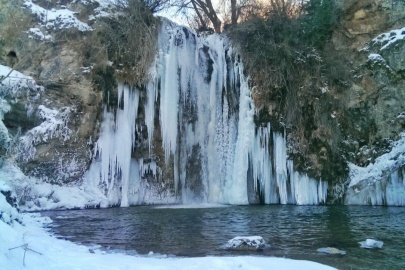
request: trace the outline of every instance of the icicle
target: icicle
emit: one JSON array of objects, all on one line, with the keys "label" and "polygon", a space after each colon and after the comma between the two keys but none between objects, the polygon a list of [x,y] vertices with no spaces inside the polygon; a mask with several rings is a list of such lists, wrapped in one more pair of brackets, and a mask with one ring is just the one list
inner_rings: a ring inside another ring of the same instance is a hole
[{"label": "icicle", "polygon": [[275,173],[277,184],[279,189],[280,203],[283,204],[288,204],[287,183],[287,162],[286,143],[283,135],[274,131],[273,135],[274,139],[274,151]]},{"label": "icicle", "polygon": [[148,136],[149,156],[151,155],[152,141],[154,129],[155,107],[155,103],[157,100],[158,74],[157,68],[156,65],[158,64],[154,64],[151,69],[150,71],[151,79],[149,83],[147,85],[147,101],[145,105],[145,123],[147,127]]},{"label": "icicle", "polygon": [[[121,177],[121,206],[128,206],[128,195],[130,172],[131,154],[135,141],[135,131],[136,125],[135,121],[137,117],[139,98],[139,91],[130,89],[128,85],[118,84],[118,105],[116,116],[104,109],[104,120],[101,127],[102,131],[99,139],[96,145],[96,152],[101,158],[101,176],[103,181],[108,187],[107,196],[113,196],[112,191],[115,186],[117,180]],[[123,99],[123,109],[119,108],[121,103]]]}]

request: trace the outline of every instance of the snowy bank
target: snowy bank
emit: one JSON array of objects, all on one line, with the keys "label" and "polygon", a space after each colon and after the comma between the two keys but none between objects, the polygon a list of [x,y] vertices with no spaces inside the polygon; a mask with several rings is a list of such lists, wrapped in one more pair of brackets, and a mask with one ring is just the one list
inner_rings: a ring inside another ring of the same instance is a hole
[{"label": "snowy bank", "polygon": [[[52,221],[48,218],[41,217],[37,214],[20,214],[23,225],[13,220],[10,226],[0,219],[0,265],[2,269],[38,269],[42,270],[51,269],[79,269],[83,270],[104,269],[157,269],[161,270],[168,269],[193,269],[197,270],[216,269],[220,270],[233,269],[273,269],[334,269],[334,268],[308,261],[302,261],[279,258],[246,256],[236,257],[217,257],[183,258],[162,256],[158,257],[142,256],[132,256],[120,253],[110,253],[97,248],[82,246],[63,240],[57,239],[49,234],[42,226]],[[15,216],[15,209],[7,205],[4,195],[0,193],[0,212],[14,212],[11,216]],[[26,245],[25,266],[23,264],[24,250],[20,245]]]}]

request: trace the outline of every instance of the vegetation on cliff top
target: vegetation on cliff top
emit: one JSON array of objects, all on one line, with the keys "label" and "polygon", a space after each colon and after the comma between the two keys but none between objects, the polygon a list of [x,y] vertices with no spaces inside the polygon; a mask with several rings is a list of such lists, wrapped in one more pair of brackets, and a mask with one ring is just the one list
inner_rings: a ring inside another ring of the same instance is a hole
[{"label": "vegetation on cliff top", "polygon": [[247,71],[252,78],[253,94],[256,106],[259,113],[255,123],[259,124],[270,121],[273,127],[280,130],[287,128],[290,147],[289,151],[291,156],[297,161],[298,170],[308,172],[310,176],[331,181],[345,174],[345,163],[339,159],[338,146],[341,139],[341,134],[337,120],[344,115],[335,115],[342,107],[341,101],[335,98],[336,94],[348,87],[349,70],[343,54],[333,49],[330,42],[333,31],[337,25],[340,11],[334,1],[310,0],[299,6],[295,5],[283,6],[271,5],[266,12],[249,18],[235,27],[227,31],[227,35],[240,48]]}]

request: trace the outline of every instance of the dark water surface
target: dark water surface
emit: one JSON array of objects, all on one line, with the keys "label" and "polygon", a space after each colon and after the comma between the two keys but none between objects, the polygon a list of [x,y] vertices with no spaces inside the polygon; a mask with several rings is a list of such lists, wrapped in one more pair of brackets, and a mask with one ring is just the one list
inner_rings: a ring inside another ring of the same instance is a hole
[{"label": "dark water surface", "polygon": [[[405,269],[405,208],[395,207],[341,206],[294,206],[268,205],[266,206],[237,206],[218,208],[186,209],[171,209],[146,206],[119,208],[43,212],[43,215],[48,216],[53,220],[52,231],[59,237],[83,244],[96,244],[113,249],[134,250],[142,255],[150,252],[182,256],[231,255],[257,255],[283,257],[315,261],[342,269]],[[261,252],[236,252],[221,250],[220,247],[233,237],[258,235],[263,237],[270,247]],[[358,243],[368,238],[374,238],[384,242],[384,249],[362,249]],[[347,251],[345,256],[320,254],[316,250],[322,247],[334,247]]]}]

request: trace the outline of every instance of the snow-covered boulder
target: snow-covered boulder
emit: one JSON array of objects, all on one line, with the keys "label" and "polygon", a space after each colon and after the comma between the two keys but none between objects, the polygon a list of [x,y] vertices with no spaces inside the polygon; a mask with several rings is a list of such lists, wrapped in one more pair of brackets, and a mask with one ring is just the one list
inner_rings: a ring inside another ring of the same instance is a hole
[{"label": "snow-covered boulder", "polygon": [[252,251],[260,250],[264,249],[266,243],[265,243],[264,239],[260,236],[248,236],[246,237],[236,237],[228,241],[226,245],[225,244],[225,249],[236,250],[254,250]]},{"label": "snow-covered boulder", "polygon": [[338,254],[342,255],[346,255],[346,251],[340,250],[336,248],[331,247],[328,247],[324,248],[320,248],[316,251],[323,253],[334,255]]},{"label": "snow-covered boulder", "polygon": [[383,242],[381,241],[376,240],[372,239],[368,239],[365,241],[359,242],[361,248],[366,248],[370,249],[375,248],[382,248],[383,246]]},{"label": "snow-covered boulder", "polygon": [[17,208],[16,209],[15,197],[11,190],[8,186],[3,183],[0,182],[0,222],[2,221],[3,222],[10,225],[15,221],[13,220],[19,221],[19,214]]}]

